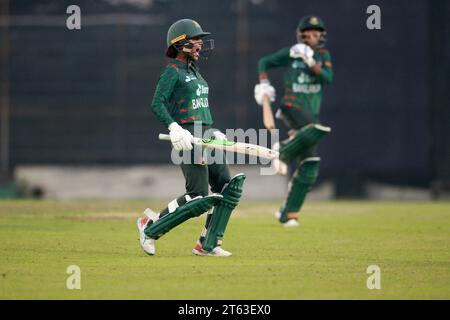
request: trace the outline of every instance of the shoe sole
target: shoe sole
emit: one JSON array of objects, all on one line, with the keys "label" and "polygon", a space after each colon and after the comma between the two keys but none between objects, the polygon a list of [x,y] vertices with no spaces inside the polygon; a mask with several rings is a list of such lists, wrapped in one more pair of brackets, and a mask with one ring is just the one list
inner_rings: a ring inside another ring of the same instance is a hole
[{"label": "shoe sole", "polygon": [[206,256],[206,254],[202,252],[197,250],[198,249],[193,248],[195,249],[192,249],[192,253],[197,256]]},{"label": "shoe sole", "polygon": [[294,228],[299,227],[299,223],[295,224],[291,224],[283,223],[282,225],[286,228]]},{"label": "shoe sole", "polygon": [[193,250],[192,248],[192,253],[197,256],[203,256],[220,257],[228,257],[232,256],[232,254],[224,256],[213,255],[208,253],[206,253],[199,251],[194,248]]}]

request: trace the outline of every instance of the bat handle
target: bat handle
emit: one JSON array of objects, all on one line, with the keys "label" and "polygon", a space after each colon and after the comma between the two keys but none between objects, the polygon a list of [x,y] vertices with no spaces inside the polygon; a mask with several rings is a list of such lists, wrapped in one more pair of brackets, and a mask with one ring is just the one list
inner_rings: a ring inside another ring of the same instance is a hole
[{"label": "bat handle", "polygon": [[161,140],[170,141],[171,139],[170,140],[170,135],[166,134],[164,134],[160,133],[158,136],[159,140]]},{"label": "bat handle", "polygon": [[[158,136],[159,140],[167,141],[171,141],[170,135],[168,134],[164,134],[160,133]],[[202,139],[201,139],[194,137],[192,143],[193,143],[197,144],[202,145]]]},{"label": "bat handle", "polygon": [[265,95],[263,97],[263,121],[265,128],[273,133],[273,130],[276,129],[275,122],[272,111],[271,104],[269,96]]}]

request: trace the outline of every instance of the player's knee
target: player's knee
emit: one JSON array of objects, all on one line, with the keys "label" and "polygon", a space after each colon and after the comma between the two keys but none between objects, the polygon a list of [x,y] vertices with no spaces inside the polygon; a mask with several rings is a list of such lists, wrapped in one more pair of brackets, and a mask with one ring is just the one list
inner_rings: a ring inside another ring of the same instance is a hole
[{"label": "player's knee", "polygon": [[201,183],[194,183],[187,185],[186,190],[186,194],[193,198],[200,196],[204,197],[208,195],[209,193],[208,187],[209,187],[207,182],[203,182]]},{"label": "player's knee", "polygon": [[243,184],[246,177],[244,173],[240,173],[236,175],[235,175],[224,188],[222,192],[222,194],[224,197],[224,201],[230,208],[234,209],[237,205],[241,197],[243,189]]},{"label": "player's knee", "polygon": [[231,180],[230,178],[220,178],[216,183],[216,184],[212,190],[212,192],[217,193],[222,193],[222,192],[227,185],[228,185]]},{"label": "player's knee", "polygon": [[313,185],[317,180],[319,172],[320,164],[320,157],[311,157],[305,159],[302,161],[293,178],[295,182],[307,185]]}]

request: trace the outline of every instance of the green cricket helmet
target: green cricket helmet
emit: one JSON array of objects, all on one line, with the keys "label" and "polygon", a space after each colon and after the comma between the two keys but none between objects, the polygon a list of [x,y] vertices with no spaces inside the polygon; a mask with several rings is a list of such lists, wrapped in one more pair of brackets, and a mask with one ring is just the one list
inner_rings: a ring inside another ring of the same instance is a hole
[{"label": "green cricket helmet", "polygon": [[169,29],[167,33],[167,47],[169,47],[185,40],[196,37],[202,37],[212,34],[209,32],[205,32],[197,22],[193,20],[189,19],[181,19],[172,24]]},{"label": "green cricket helmet", "polygon": [[310,30],[316,30],[321,31],[321,36],[319,40],[319,44],[318,47],[324,47],[326,40],[327,32],[326,27],[322,19],[314,15],[310,15],[303,17],[300,21],[297,28],[297,33],[300,34],[305,31]]},{"label": "green cricket helmet", "polygon": [[322,19],[316,16],[310,15],[311,16],[306,16],[301,19],[298,25],[297,30],[297,31],[302,32],[306,30],[313,30],[326,31],[326,28],[324,23]]},{"label": "green cricket helmet", "polygon": [[[181,19],[172,24],[169,29],[167,33],[167,47],[168,49],[172,47],[179,51],[185,49],[189,50],[193,46],[190,46],[189,39],[197,37],[201,37],[202,38],[211,34],[210,32],[205,32],[202,28],[199,23],[194,20],[190,19]],[[204,41],[203,47],[200,53],[203,58],[206,58],[211,50],[214,48],[214,43],[213,39],[208,39],[210,40]]]}]

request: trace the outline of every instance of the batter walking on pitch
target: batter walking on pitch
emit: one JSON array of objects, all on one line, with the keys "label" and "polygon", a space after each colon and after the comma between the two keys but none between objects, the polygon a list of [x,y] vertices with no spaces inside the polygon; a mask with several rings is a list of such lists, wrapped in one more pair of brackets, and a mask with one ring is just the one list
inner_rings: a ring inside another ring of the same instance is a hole
[{"label": "batter walking on pitch", "polygon": [[[224,154],[222,161],[208,161],[203,154],[194,152],[193,139],[194,135],[200,139],[207,130],[216,140],[226,140],[226,136],[218,130],[212,128],[213,120],[210,112],[208,100],[209,86],[200,73],[196,63],[200,57],[206,57],[213,48],[213,40],[204,38],[211,34],[204,31],[196,21],[189,19],[183,19],[172,24],[167,33],[167,55],[169,62],[161,74],[152,102],[152,111],[162,124],[166,126],[170,133],[170,139],[174,149],[181,154],[184,161],[180,166],[185,179],[186,193],[170,202],[167,207],[158,213],[148,208],[144,211],[144,215],[137,220],[141,246],[148,255],[155,255],[155,241],[172,229],[189,219],[207,212],[206,224],[192,251],[197,256],[231,256],[231,252],[222,249],[221,244],[231,214],[241,197],[245,175],[239,174],[231,178]],[[213,194],[208,196],[210,184]],[[218,158],[214,154],[212,158]]]}]

